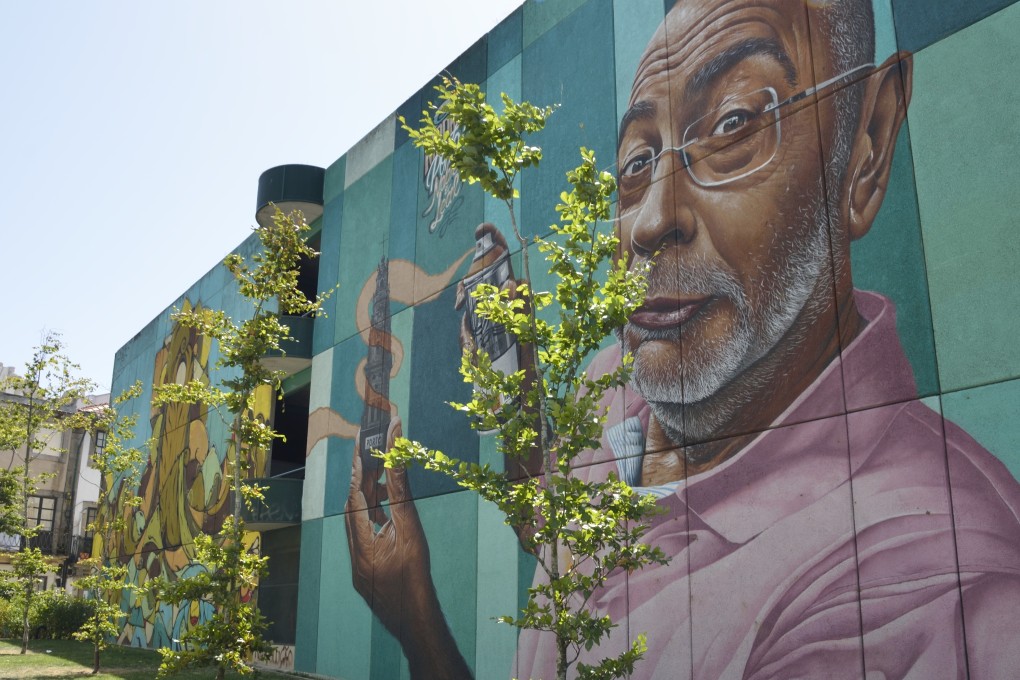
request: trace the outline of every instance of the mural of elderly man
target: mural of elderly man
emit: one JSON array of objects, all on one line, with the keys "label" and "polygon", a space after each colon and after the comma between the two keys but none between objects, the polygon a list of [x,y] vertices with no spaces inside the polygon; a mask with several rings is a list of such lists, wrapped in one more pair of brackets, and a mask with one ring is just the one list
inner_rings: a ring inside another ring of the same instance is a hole
[{"label": "mural of elderly man", "polygon": [[[588,462],[613,462],[621,477],[659,498],[664,509],[647,538],[672,556],[671,564],[612,580],[595,604],[631,635],[647,632],[649,651],[636,672],[640,678],[1015,678],[1020,668],[1013,615],[1020,603],[1020,488],[1004,466],[957,427],[917,399],[913,373],[897,334],[891,301],[853,287],[849,243],[867,235],[885,198],[896,140],[911,96],[912,64],[906,53],[873,65],[875,36],[871,0],[679,0],[671,9],[641,58],[618,140],[620,246],[633,261],[654,259],[647,300],[620,332],[620,345],[599,355],[588,370],[598,374],[628,350],[636,357],[632,388],[613,396],[603,445]],[[414,677],[469,677],[431,590],[427,547],[411,503],[395,511],[386,546],[351,540],[355,571],[372,569],[376,579],[361,593],[404,648]],[[519,640],[518,677],[551,677],[555,654],[551,639],[525,631]],[[349,535],[366,537],[372,529],[364,512],[348,514]],[[390,476],[390,500],[409,498],[402,473]],[[349,508],[365,503],[355,482]],[[404,588],[396,601],[386,574]]]}]

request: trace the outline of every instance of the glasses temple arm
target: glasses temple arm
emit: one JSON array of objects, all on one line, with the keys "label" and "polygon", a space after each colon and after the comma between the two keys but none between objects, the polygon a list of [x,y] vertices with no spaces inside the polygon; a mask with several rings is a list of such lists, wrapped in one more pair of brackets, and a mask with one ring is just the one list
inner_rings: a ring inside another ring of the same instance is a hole
[{"label": "glasses temple arm", "polygon": [[787,105],[795,103],[815,94],[846,78],[865,70],[872,69],[875,67],[875,63],[866,63],[831,78],[794,95],[770,108],[767,108],[766,111],[774,110]]}]

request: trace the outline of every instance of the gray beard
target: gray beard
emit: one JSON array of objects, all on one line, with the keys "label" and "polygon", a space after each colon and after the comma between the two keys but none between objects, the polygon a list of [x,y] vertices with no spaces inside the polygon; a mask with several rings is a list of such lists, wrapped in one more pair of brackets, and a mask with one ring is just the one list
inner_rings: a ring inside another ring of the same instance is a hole
[{"label": "gray beard", "polygon": [[[808,236],[789,253],[775,273],[761,283],[768,294],[757,310],[750,307],[747,294],[734,274],[702,260],[686,261],[682,265],[672,258],[654,266],[649,275],[649,295],[676,290],[709,294],[731,300],[737,312],[737,327],[730,336],[688,351],[680,365],[663,370],[635,359],[632,386],[649,404],[657,420],[671,440],[677,444],[711,439],[733,416],[772,383],[776,366],[763,371],[748,371],[752,366],[780,345],[792,350],[801,344],[803,332],[792,330],[798,317],[802,317],[800,328],[809,327],[825,307],[825,303],[811,304],[812,294],[819,295],[820,278],[831,271],[826,207],[820,181],[814,193],[803,202],[794,217],[800,227],[809,226]],[[664,340],[680,344],[683,329],[645,330],[628,325],[628,333],[637,335],[644,340]],[[732,384],[736,389],[722,389]]]}]

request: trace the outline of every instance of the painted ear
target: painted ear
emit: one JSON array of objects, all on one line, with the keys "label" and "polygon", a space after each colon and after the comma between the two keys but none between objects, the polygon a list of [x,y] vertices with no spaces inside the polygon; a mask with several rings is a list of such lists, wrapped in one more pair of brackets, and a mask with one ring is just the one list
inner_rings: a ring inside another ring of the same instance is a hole
[{"label": "painted ear", "polygon": [[862,237],[869,231],[884,199],[888,184],[894,152],[900,128],[905,118],[912,87],[912,60],[909,53],[901,52],[890,57],[866,82],[857,134],[846,176],[850,184],[846,193],[849,202],[847,223],[850,238],[854,240]]}]

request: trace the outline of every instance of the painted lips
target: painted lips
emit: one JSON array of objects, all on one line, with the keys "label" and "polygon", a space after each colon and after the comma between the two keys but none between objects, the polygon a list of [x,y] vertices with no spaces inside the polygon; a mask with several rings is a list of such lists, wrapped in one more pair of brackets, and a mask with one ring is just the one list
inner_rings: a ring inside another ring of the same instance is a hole
[{"label": "painted lips", "polygon": [[708,304],[711,298],[707,297],[678,299],[678,298],[657,297],[646,299],[643,305],[631,315],[630,322],[639,327],[649,330],[665,329],[677,327],[689,320]]}]

